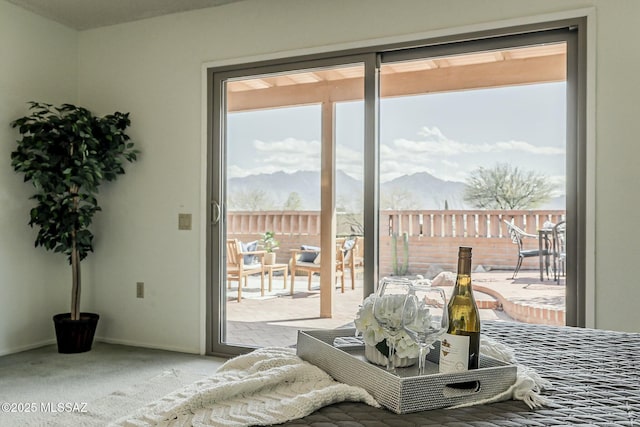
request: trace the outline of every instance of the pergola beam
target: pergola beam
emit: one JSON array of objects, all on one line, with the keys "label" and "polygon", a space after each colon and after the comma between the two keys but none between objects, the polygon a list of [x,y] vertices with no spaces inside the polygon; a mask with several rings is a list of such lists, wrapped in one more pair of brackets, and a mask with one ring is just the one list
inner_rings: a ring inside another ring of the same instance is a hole
[{"label": "pergola beam", "polygon": [[[519,59],[512,59],[494,62],[414,71],[385,73],[383,68],[381,78],[381,98],[463,90],[528,84],[566,81],[566,56],[561,54]],[[312,83],[304,83],[248,90],[230,91],[228,99],[228,111],[244,111],[302,105],[318,104],[325,100],[340,102],[362,100],[364,96],[363,77],[358,77]]]}]

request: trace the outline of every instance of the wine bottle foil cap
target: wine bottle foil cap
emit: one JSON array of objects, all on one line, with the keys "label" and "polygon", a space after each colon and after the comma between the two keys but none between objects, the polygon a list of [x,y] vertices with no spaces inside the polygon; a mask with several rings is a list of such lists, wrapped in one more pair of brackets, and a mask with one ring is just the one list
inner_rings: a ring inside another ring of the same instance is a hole
[{"label": "wine bottle foil cap", "polygon": [[459,247],[459,257],[471,257],[471,253],[472,249],[471,247]]}]

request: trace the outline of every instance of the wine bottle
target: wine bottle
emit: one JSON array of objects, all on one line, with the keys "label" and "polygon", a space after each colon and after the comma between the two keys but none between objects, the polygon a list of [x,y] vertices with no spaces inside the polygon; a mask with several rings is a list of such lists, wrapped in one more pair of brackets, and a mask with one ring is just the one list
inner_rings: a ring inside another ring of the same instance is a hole
[{"label": "wine bottle", "polygon": [[471,280],[471,247],[460,247],[458,257],[458,269],[456,281],[453,291],[448,303],[448,313],[449,325],[447,333],[442,336],[441,343],[439,369],[441,373],[459,372],[478,368],[480,336],[480,318],[478,308],[473,295]]}]

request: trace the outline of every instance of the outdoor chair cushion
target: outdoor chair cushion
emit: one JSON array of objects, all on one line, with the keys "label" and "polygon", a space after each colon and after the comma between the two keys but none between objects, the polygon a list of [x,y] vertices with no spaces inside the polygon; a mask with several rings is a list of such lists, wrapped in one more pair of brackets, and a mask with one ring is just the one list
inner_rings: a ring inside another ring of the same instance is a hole
[{"label": "outdoor chair cushion", "polygon": [[[242,252],[252,252],[257,250],[258,245],[258,241],[253,241],[246,243],[240,242],[241,248],[242,248]],[[256,255],[251,254],[249,255],[244,255],[243,257],[245,266],[246,265],[250,265],[255,263],[259,263]]]},{"label": "outdoor chair cushion", "polygon": [[313,263],[318,255],[320,250],[320,248],[316,246],[302,245],[300,250],[307,251],[315,251],[313,252],[304,252],[300,253],[300,255],[297,261],[302,262],[308,262]]},{"label": "outdoor chair cushion", "polygon": [[355,239],[349,239],[345,241],[342,248],[343,252],[343,255],[346,256],[348,254],[355,244]]}]

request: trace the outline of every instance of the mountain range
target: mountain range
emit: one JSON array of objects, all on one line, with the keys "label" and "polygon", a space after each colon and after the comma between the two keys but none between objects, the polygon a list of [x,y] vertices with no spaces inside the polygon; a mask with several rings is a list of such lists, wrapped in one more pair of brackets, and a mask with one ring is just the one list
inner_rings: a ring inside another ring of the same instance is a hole
[{"label": "mountain range", "polygon": [[[297,193],[300,199],[299,210],[320,210],[320,172],[300,171],[294,173],[277,172],[270,174],[259,174],[233,178],[228,180],[228,192],[230,201],[234,208],[244,210],[248,206],[240,206],[243,200],[254,198],[258,195],[263,198],[262,202],[269,206],[261,206],[263,210],[283,209],[291,193]],[[381,205],[383,209],[444,209],[445,205],[450,209],[473,209],[463,199],[464,183],[442,180],[426,172],[409,174],[381,184],[380,191]],[[363,183],[341,171],[336,172],[336,204],[339,210],[347,210],[356,209],[363,204]],[[551,199],[542,209],[565,209],[565,196]]]}]

